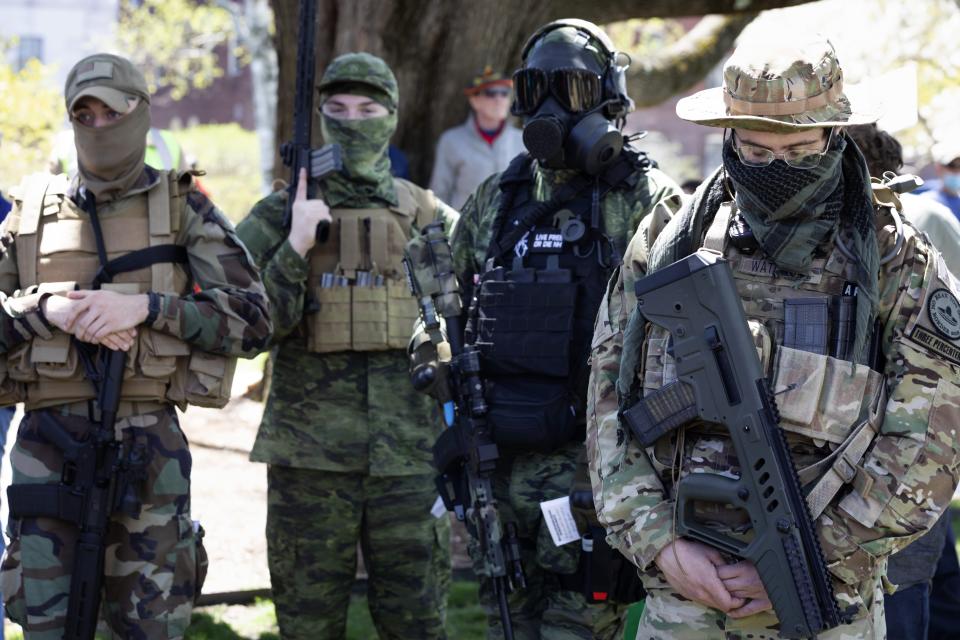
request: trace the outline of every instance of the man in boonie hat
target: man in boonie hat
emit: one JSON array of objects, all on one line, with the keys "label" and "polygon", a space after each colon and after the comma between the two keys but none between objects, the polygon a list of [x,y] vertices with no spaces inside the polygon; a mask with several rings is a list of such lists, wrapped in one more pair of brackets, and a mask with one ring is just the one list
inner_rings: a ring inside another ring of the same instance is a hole
[{"label": "man in boonie hat", "polygon": [[[738,478],[741,467],[726,428],[694,418],[644,448],[619,415],[678,379],[670,333],[636,314],[635,281],[704,247],[722,252],[728,261],[761,363],[781,414],[779,418],[807,502],[833,594],[822,599],[835,618],[809,634],[828,639],[885,638],[884,599],[886,558],[932,527],[955,490],[959,448],[953,431],[960,413],[956,368],[960,362],[960,287],[929,240],[897,216],[890,192],[873,191],[862,154],[844,133],[844,126],[875,121],[879,111],[846,84],[833,46],[823,38],[809,36],[797,42],[745,42],[724,65],[724,84],[679,101],[676,113],[685,120],[727,129],[722,164],[656,238],[636,235],[601,307],[592,344],[591,402],[587,428],[598,514],[608,531],[608,540],[637,565],[649,594],[636,638],[706,639],[798,637],[796,629],[782,629],[755,564],[713,546],[676,534],[677,492],[692,472]],[[728,504],[697,500],[690,515],[722,536],[745,540],[764,534],[744,511]]]},{"label": "man in boonie hat", "polygon": [[471,79],[463,91],[470,105],[470,113],[465,123],[444,132],[438,140],[430,186],[439,198],[459,209],[485,178],[506,169],[512,159],[524,150],[521,131],[508,122],[513,81],[488,65]]}]

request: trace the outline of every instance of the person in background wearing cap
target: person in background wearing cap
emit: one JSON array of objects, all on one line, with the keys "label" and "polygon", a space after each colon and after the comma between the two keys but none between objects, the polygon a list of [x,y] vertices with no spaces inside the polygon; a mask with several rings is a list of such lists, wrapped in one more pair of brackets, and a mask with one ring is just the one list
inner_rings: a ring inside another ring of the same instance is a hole
[{"label": "person in background wearing cap", "polygon": [[[587,371],[586,360],[594,319],[609,277],[638,227],[653,228],[664,224],[680,204],[680,188],[643,153],[625,142],[621,125],[634,104],[625,91],[625,71],[630,61],[597,25],[581,20],[560,20],[546,24],[531,35],[523,51],[523,66],[514,73],[514,113],[525,116],[523,140],[527,152],[517,156],[503,172],[490,175],[467,200],[450,244],[466,310],[475,298],[465,342],[474,342],[481,354],[481,375],[486,386],[487,418],[499,455],[492,484],[503,527],[516,532],[527,587],[516,584],[507,601],[516,639],[612,639],[622,637],[626,606],[642,598],[634,568],[603,542],[604,533],[595,516],[583,445]],[[580,539],[556,546],[540,503],[570,497]],[[487,614],[489,639],[504,637],[492,579],[481,578],[480,597]],[[477,575],[489,575],[476,540],[470,548]]]},{"label": "person in background wearing cap", "polygon": [[[145,165],[145,134],[150,125],[150,98],[143,75],[124,57],[97,53],[78,62],[66,77],[65,103],[74,129],[80,170],[73,180],[43,172],[28,177],[11,193],[14,206],[4,228],[0,261],[0,298],[7,313],[0,323],[0,350],[8,354],[0,387],[0,405],[24,400],[26,410],[11,455],[11,542],[3,559],[0,582],[8,616],[23,626],[26,638],[61,638],[70,599],[82,596],[69,590],[78,534],[76,523],[42,514],[64,512],[57,489],[70,489],[72,464],[46,436],[54,426],[83,441],[100,418],[94,381],[101,377],[107,348],[128,352],[116,425],[121,454],[118,462],[132,483],[123,509],[113,512],[105,540],[102,612],[113,635],[126,638],[181,638],[190,621],[191,610],[202,583],[201,533],[195,532],[190,509],[191,456],[174,408],[225,405],[236,355],[252,356],[266,344],[271,331],[267,297],[256,269],[225,216],[192,186],[192,175],[157,171]],[[22,490],[19,509],[14,510],[15,495]],[[142,252],[157,245],[167,250]]]},{"label": "person in background wearing cap", "polygon": [[939,188],[924,192],[923,196],[931,198],[949,208],[956,217],[960,220],[960,141],[957,137],[939,142],[933,146],[932,151],[933,159],[936,164],[936,171],[940,184]]},{"label": "person in background wearing cap", "polygon": [[[959,442],[954,431],[960,417],[960,308],[958,284],[929,240],[908,223],[899,226],[890,207],[876,205],[863,156],[843,131],[845,126],[873,122],[879,115],[844,83],[833,45],[817,36],[803,39],[743,42],[724,66],[724,85],[679,101],[676,114],[686,121],[727,129],[722,164],[656,238],[635,238],[602,308],[593,340],[588,442],[599,514],[613,543],[640,569],[648,594],[637,638],[709,639],[778,637],[779,624],[755,565],[675,533],[677,489],[691,473],[706,472],[735,478],[740,470],[726,429],[694,420],[643,448],[617,414],[677,379],[668,333],[636,313],[635,281],[704,247],[722,252],[730,264],[740,299],[780,413],[780,421],[807,500],[838,608],[847,621],[816,636],[822,639],[885,638],[884,602],[886,558],[931,528],[949,503],[957,483]],[[752,528],[745,512],[730,505],[697,501],[692,515],[724,535],[749,536]],[[802,302],[804,310],[826,320],[828,331],[800,331],[793,305]],[[852,304],[852,337],[843,340],[837,308]]]},{"label": "person in background wearing cap", "polygon": [[[261,269],[271,302],[275,328],[272,380],[264,414],[250,460],[268,463],[267,557],[281,638],[311,640],[343,638],[360,543],[368,576],[368,605],[380,638],[445,639],[444,621],[450,572],[449,523],[444,513],[430,514],[437,499],[430,446],[441,427],[424,398],[413,391],[406,379],[406,347],[419,309],[403,278],[402,253],[407,240],[427,224],[442,218],[450,230],[458,215],[430,192],[391,175],[387,147],[397,125],[399,94],[396,78],[383,60],[367,53],[347,53],[332,60],[318,85],[320,129],[325,142],[341,145],[345,171],[324,179],[318,186],[319,198],[307,199],[302,175],[289,229],[283,226],[288,192],[277,192],[257,203],[237,230]],[[319,221],[331,222],[328,240],[318,243],[315,230]]]},{"label": "person in background wearing cap", "polygon": [[513,158],[523,151],[522,132],[508,122],[512,81],[488,66],[464,89],[470,107],[470,113],[466,122],[443,133],[437,144],[430,187],[442,200],[459,209],[484,179],[505,169]]}]

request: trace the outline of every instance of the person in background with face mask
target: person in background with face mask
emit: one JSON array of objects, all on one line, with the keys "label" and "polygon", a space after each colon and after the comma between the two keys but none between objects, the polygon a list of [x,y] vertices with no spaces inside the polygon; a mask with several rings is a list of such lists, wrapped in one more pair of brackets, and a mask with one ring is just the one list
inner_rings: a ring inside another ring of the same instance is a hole
[{"label": "person in background with face mask", "polygon": [[[144,78],[127,58],[97,53],[76,63],[66,79],[65,102],[75,134],[80,173],[72,180],[46,173],[32,175],[11,192],[14,206],[5,225],[0,256],[0,299],[9,315],[0,322],[0,349],[8,358],[0,384],[0,405],[24,400],[26,410],[11,455],[11,542],[3,559],[0,582],[8,616],[23,626],[26,638],[63,638],[69,601],[89,594],[69,592],[78,536],[77,523],[48,515],[70,513],[61,491],[75,492],[70,479],[80,460],[65,461],[62,450],[46,438],[54,427],[85,441],[100,419],[96,385],[102,377],[107,349],[128,351],[115,430],[121,443],[119,464],[131,483],[122,507],[113,512],[105,539],[102,612],[113,635],[126,638],[181,638],[202,582],[198,553],[203,549],[190,512],[191,456],[174,410],[188,405],[223,406],[229,398],[235,355],[252,356],[266,345],[271,331],[267,297],[254,265],[224,215],[194,187],[192,174],[153,170],[144,163],[146,133],[150,126],[150,98]],[[20,512],[14,513],[14,495],[23,490]]]},{"label": "person in background with face mask", "polygon": [[[275,320],[273,375],[264,415],[250,459],[268,463],[268,556],[273,595],[282,639],[343,639],[351,589],[356,574],[358,541],[368,573],[368,604],[380,638],[445,638],[444,619],[450,570],[448,518],[430,515],[437,496],[432,474],[430,446],[441,426],[430,414],[429,404],[412,390],[406,380],[406,345],[419,310],[403,278],[402,251],[408,239],[426,224],[442,218],[450,229],[458,215],[430,192],[391,175],[387,147],[397,125],[399,93],[395,76],[383,60],[367,53],[347,53],[331,61],[318,85],[322,139],[342,146],[344,169],[319,183],[320,198],[306,199],[306,177],[301,175],[290,228],[283,228],[287,192],[276,192],[258,203],[237,229],[263,273]],[[330,222],[329,239],[317,244],[316,229],[319,221]]]},{"label": "person in background with face mask", "polygon": [[929,197],[949,208],[958,219],[960,219],[960,139],[954,137],[939,142],[933,146],[932,151],[933,158],[936,165],[936,172],[940,182],[940,188],[924,192],[924,197]]},{"label": "person in background with face mask", "polygon": [[[583,443],[587,369],[585,365],[593,322],[606,284],[636,230],[662,227],[680,203],[680,189],[641,152],[626,144],[619,127],[633,104],[625,92],[624,72],[629,61],[596,25],[580,20],[560,20],[543,26],[531,36],[523,50],[523,66],[514,75],[514,113],[524,117],[523,141],[527,151],[515,157],[506,170],[487,178],[467,200],[452,238],[454,267],[461,285],[465,309],[473,303],[465,341],[479,347],[489,410],[487,416],[500,456],[494,476],[494,494],[504,526],[516,529],[527,585],[509,594],[509,608],[516,639],[620,638],[625,605],[643,596],[630,590],[636,571],[626,563],[606,563],[619,557],[603,544],[604,534],[596,522],[586,471]],[[572,496],[581,539],[556,547],[541,511],[541,502]],[[490,638],[503,637],[492,581],[481,578],[481,601],[487,613]],[[475,541],[470,549],[478,574],[482,575],[483,558]],[[580,552],[593,540],[593,554]],[[624,578],[622,591],[614,588],[618,577]]]},{"label": "person in background with face mask", "polygon": [[[820,639],[885,638],[886,558],[933,526],[949,503],[957,484],[960,443],[954,434],[960,414],[960,286],[928,239],[900,217],[885,193],[872,188],[863,156],[843,128],[876,121],[878,110],[845,82],[833,45],[820,36],[742,42],[723,68],[724,85],[680,100],[676,112],[681,119],[727,130],[722,164],[657,237],[636,238],[605,300],[593,339],[588,439],[594,492],[611,542],[640,569],[648,594],[637,638],[713,639],[778,637],[781,627],[756,567],[751,562],[676,533],[677,490],[691,474],[709,473],[738,478],[742,469],[726,429],[695,418],[643,448],[620,414],[678,380],[671,334],[637,314],[636,281],[705,247],[724,254],[779,412],[778,419],[798,475],[822,553],[841,624],[817,634]],[[693,502],[692,517],[726,538],[758,535],[743,508],[706,500]]]},{"label": "person in background with face mask", "polygon": [[440,198],[460,209],[469,197],[485,178],[506,168],[511,160],[523,150],[521,132],[508,122],[511,94],[512,81],[486,65],[481,73],[474,77],[464,91],[470,106],[470,114],[465,123],[444,132],[437,145],[430,187]]}]

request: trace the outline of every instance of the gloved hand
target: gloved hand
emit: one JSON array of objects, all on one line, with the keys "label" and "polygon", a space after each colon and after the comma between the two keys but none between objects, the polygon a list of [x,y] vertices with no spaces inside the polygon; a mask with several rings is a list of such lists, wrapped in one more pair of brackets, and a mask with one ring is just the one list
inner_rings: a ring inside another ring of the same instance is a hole
[{"label": "gloved hand", "polygon": [[408,346],[408,355],[410,359],[409,371],[412,384],[416,390],[426,394],[438,401],[441,405],[452,399],[448,381],[448,361],[444,362],[438,353],[437,346],[432,342],[427,334],[422,332],[413,336]]}]

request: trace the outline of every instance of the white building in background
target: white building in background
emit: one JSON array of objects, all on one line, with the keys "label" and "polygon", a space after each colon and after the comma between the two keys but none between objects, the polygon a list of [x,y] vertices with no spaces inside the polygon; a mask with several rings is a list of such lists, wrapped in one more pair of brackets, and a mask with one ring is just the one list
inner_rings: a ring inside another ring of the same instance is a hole
[{"label": "white building in background", "polygon": [[19,69],[29,58],[36,58],[45,64],[54,66],[54,78],[58,89],[62,88],[68,72],[75,62],[85,56],[98,51],[111,49],[115,33],[120,0],[0,0],[0,39],[7,40],[16,36],[20,41],[9,53],[9,62]]}]

